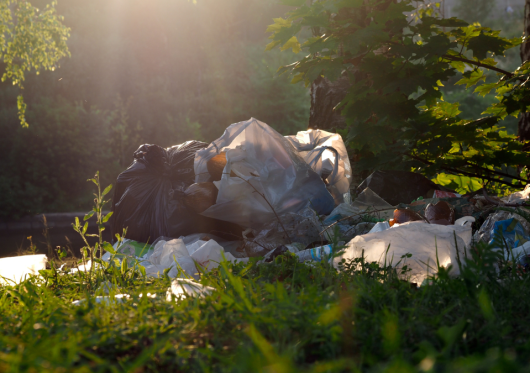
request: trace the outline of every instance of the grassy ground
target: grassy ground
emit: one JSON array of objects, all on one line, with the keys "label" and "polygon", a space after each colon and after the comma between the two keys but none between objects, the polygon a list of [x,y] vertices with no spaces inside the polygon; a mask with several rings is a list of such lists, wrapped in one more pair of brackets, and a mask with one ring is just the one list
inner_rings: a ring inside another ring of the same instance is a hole
[{"label": "grassy ground", "polygon": [[[232,265],[224,263],[216,270],[202,276],[200,282],[217,290],[208,297],[166,300],[170,279],[147,279],[132,268],[111,265],[91,276],[84,274],[61,274],[48,269],[43,280],[29,280],[16,286],[0,288],[0,371],[5,372],[186,372],[197,371],[260,372],[344,372],[355,371],[378,372],[506,372],[529,371],[530,349],[530,304],[528,276],[508,269],[499,277],[491,265],[497,258],[487,247],[481,247],[469,261],[460,278],[450,278],[443,270],[431,284],[418,288],[398,279],[393,271],[357,260],[344,265],[339,272],[323,262],[310,266],[299,262],[292,256],[280,256],[271,264]],[[114,283],[118,293],[130,293],[133,298],[122,303],[96,304],[94,296],[103,294],[98,289],[105,280]],[[73,300],[88,299],[79,306],[71,305]],[[157,293],[155,300],[139,294]]]}]

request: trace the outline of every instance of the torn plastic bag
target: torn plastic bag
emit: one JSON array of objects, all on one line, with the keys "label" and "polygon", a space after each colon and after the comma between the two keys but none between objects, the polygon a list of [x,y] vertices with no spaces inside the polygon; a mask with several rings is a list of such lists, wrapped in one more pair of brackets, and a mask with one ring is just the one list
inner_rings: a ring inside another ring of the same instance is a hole
[{"label": "torn plastic bag", "polygon": [[390,219],[393,215],[393,206],[389,204],[375,193],[369,188],[365,188],[351,204],[347,203],[342,203],[335,208],[323,222],[324,225],[327,226],[341,219],[349,218],[343,221],[349,225],[360,223],[363,219],[363,215],[369,215],[379,219]]},{"label": "torn plastic bag", "polygon": [[315,172],[325,180],[327,188],[333,197],[337,205],[344,202],[350,202],[351,198],[349,191],[352,178],[352,171],[346,147],[341,136],[338,134],[328,132],[321,130],[308,130],[306,131],[299,131],[296,136],[286,136],[286,137]]},{"label": "torn plastic bag", "polygon": [[297,212],[310,206],[320,214],[327,214],[334,208],[334,202],[323,181],[302,158],[287,139],[266,124],[251,117],[250,120],[233,124],[227,128],[222,136],[211,143],[208,147],[197,152],[194,165],[197,183],[210,181],[211,176],[208,171],[208,161],[222,152],[226,152],[226,164],[220,181],[214,181],[219,190],[216,204],[204,211],[202,215],[235,223],[247,227],[258,229],[277,218],[269,205],[270,204],[278,215]]},{"label": "torn plastic bag", "polygon": [[523,204],[528,201],[529,196],[530,198],[530,184],[528,184],[524,189],[524,190],[510,194],[509,196],[502,198],[502,201],[508,203],[514,203]]},{"label": "torn plastic bag", "polygon": [[170,236],[177,237],[197,232],[209,232],[215,230],[240,234],[241,230],[226,223],[207,218],[189,209],[184,202],[184,191],[194,182],[195,174],[193,168],[195,153],[199,150],[205,148],[207,144],[196,141],[190,141],[165,149],[159,146],[147,144],[141,146],[134,154],[134,161],[129,168],[118,176],[114,193],[112,210],[114,213],[111,219],[111,229],[113,237],[116,233],[122,234],[123,229],[127,228],[126,238],[141,242],[152,242],[159,236]]},{"label": "torn plastic bag", "polygon": [[[463,263],[465,247],[469,248],[471,241],[471,228],[464,226],[448,226],[429,224],[421,222],[410,222],[399,226],[386,230],[355,237],[349,242],[343,254],[333,259],[334,264],[337,268],[342,259],[348,260],[361,257],[364,249],[365,262],[377,262],[381,266],[389,265],[396,266],[399,271],[405,264],[411,270],[403,275],[409,281],[421,284],[426,277],[437,273],[437,254],[440,265],[446,267],[452,264],[451,274],[459,275],[458,256]],[[407,254],[412,254],[411,258],[401,258]]]},{"label": "torn plastic bag", "polygon": [[[158,277],[167,269],[169,269],[168,276],[170,277],[185,276],[198,278],[198,272],[197,263],[206,271],[216,268],[223,259],[223,255],[228,261],[246,261],[242,259],[236,259],[232,254],[225,252],[222,246],[212,239],[201,240],[196,237],[188,238],[171,239],[164,237],[157,239],[154,244],[154,250],[147,260],[139,263],[145,267],[147,275]],[[198,237],[205,238],[204,234]]]},{"label": "torn plastic bag", "polygon": [[[279,217],[284,227],[276,219],[261,229],[254,231],[254,238],[245,242],[245,249],[249,257],[261,256],[281,245],[288,245],[291,243],[301,243],[304,247],[311,243],[321,240],[319,233],[322,229],[317,216],[312,209],[307,208],[297,213],[291,213],[283,215]],[[287,233],[282,229],[286,229]]]},{"label": "torn plastic bag", "polygon": [[435,190],[440,190],[450,192],[454,191],[436,184],[422,175],[416,173],[404,171],[388,171],[376,171],[369,176],[360,184],[357,190],[361,191],[368,187],[386,201],[392,205],[396,205],[400,203],[410,203],[420,197],[429,198],[433,196]]}]

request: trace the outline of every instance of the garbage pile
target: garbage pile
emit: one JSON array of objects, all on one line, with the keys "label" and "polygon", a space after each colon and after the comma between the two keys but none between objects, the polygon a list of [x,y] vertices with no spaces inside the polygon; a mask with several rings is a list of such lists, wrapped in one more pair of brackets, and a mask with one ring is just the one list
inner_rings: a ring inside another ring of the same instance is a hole
[{"label": "garbage pile", "polygon": [[[198,272],[215,268],[221,260],[244,261],[251,257],[263,257],[262,263],[270,262],[273,258],[286,252],[293,252],[302,261],[330,260],[337,267],[343,258],[347,260],[364,256],[366,261],[408,269],[404,274],[409,281],[421,284],[425,278],[437,272],[438,265],[449,268],[454,275],[458,275],[460,263],[475,242],[497,243],[500,233],[515,254],[520,256],[530,249],[530,224],[520,212],[496,211],[499,204],[523,205],[530,194],[529,188],[503,199],[476,193],[464,196],[435,183],[421,175],[403,171],[375,171],[355,189],[356,198],[352,201],[351,194],[352,171],[345,145],[340,135],[320,130],[301,131],[295,136],[283,136],[263,122],[252,119],[230,125],[221,137],[209,144],[192,141],[166,149],[153,145],[143,145],[134,153],[135,162],[119,176],[114,198],[112,230],[114,235],[127,228],[127,240],[116,249],[120,254],[138,259],[148,275],[157,276],[169,268],[168,276],[198,278]],[[338,242],[346,248],[338,253],[332,252]]]},{"label": "garbage pile", "polygon": [[[283,136],[263,122],[252,119],[230,125],[221,137],[209,144],[192,141],[165,149],[157,145],[143,144],[134,154],[134,163],[118,177],[113,200],[111,227],[113,236],[126,230],[126,238],[113,246],[118,255],[106,253],[102,259],[137,260],[148,276],[160,276],[164,273],[173,278],[197,279],[200,273],[216,268],[222,260],[245,262],[251,257],[264,257],[259,263],[266,263],[287,252],[297,255],[301,262],[326,260],[338,268],[343,259],[348,260],[363,256],[365,261],[394,266],[405,279],[419,284],[438,271],[438,266],[449,268],[453,275],[459,275],[460,265],[476,243],[483,242],[503,251],[505,257],[530,270],[530,210],[525,209],[530,187],[504,198],[491,197],[482,191],[461,195],[418,174],[402,171],[375,171],[356,188],[351,188],[352,170],[345,145],[340,135],[320,130],[301,131],[295,136]],[[509,207],[508,211],[500,210],[502,206]]]}]

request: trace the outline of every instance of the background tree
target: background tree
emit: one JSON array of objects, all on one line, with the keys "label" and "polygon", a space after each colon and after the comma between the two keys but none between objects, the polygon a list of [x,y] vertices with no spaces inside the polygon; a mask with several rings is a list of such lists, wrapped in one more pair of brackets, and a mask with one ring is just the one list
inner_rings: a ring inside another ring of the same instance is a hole
[{"label": "background tree", "polygon": [[[41,70],[55,70],[61,58],[70,55],[66,42],[69,35],[69,29],[61,23],[64,17],[57,15],[55,7],[57,2],[53,1],[46,5],[43,10],[39,10],[28,1],[24,0],[0,0],[0,60],[5,66],[5,71],[2,76],[1,82],[8,80],[21,89],[24,89],[25,72],[34,70],[38,75]],[[22,93],[17,96],[18,117],[22,126],[27,127],[25,116],[26,108]]]},{"label": "background tree", "polygon": [[[269,27],[272,41],[269,48],[276,47],[306,50],[306,57],[279,70],[293,74],[293,82],[304,82],[308,86],[322,76],[333,82],[347,74],[351,86],[339,107],[348,127],[341,132],[358,158],[357,168],[368,172],[376,168],[389,169],[412,169],[433,177],[441,172],[478,181],[483,185],[505,185],[516,188],[526,183],[526,174],[518,172],[517,165],[528,165],[529,161],[522,151],[522,145],[499,124],[509,115],[516,116],[527,109],[526,89],[523,83],[528,76],[527,64],[514,72],[499,68],[496,58],[503,55],[506,50],[520,44],[522,40],[502,38],[497,31],[475,24],[471,25],[456,19],[443,19],[438,16],[434,6],[414,7],[412,1],[376,0],[357,1],[335,0],[322,0],[309,4],[302,0],[284,0],[283,3],[296,7]],[[459,80],[455,83],[470,88],[476,85],[475,92],[481,96],[495,90],[497,100],[486,111],[487,116],[479,118],[462,118],[458,103],[446,102],[441,88],[452,78],[459,76]],[[312,37],[306,38],[300,33],[306,27],[315,31]],[[489,82],[487,71],[497,75],[497,81]],[[438,181],[448,184],[455,179],[449,177]]]},{"label": "background tree", "polygon": [[[24,97],[27,104],[26,118],[31,125],[31,132],[21,129],[16,108],[19,89],[6,81],[0,85],[0,216],[10,217],[43,212],[82,211],[90,206],[93,198],[90,186],[83,181],[99,169],[104,184],[114,183],[118,174],[132,162],[132,154],[143,143],[171,146],[193,139],[211,141],[220,136],[229,124],[254,117],[264,121],[282,133],[292,134],[307,127],[309,112],[309,92],[304,86],[290,85],[288,76],[276,76],[277,66],[291,63],[299,57],[293,52],[264,51],[267,41],[265,30],[271,19],[284,13],[287,8],[271,0],[202,0],[195,3],[185,0],[127,1],[119,0],[63,0],[56,5],[57,13],[64,16],[64,25],[72,30],[67,43],[72,56],[61,61],[61,68],[25,76]],[[34,5],[44,9],[46,0],[32,0]]]},{"label": "background tree", "polygon": [[[519,136],[522,141],[530,141],[530,113],[523,113],[520,118],[519,122],[518,129]],[[530,34],[530,0],[526,0],[525,4],[524,19],[524,35],[528,37]],[[526,43],[521,44],[520,53],[521,60],[524,64],[525,61],[530,61],[530,43],[526,42]],[[527,146],[526,150],[529,150]]]}]

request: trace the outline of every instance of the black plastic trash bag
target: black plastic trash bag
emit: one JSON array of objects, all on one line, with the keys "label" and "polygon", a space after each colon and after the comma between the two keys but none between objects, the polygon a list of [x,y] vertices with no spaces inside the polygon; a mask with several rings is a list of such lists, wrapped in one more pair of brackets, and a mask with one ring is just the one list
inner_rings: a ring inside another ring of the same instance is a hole
[{"label": "black plastic trash bag", "polygon": [[184,202],[185,196],[184,192],[195,180],[194,163],[195,152],[209,145],[198,141],[189,141],[182,144],[165,149],[157,145],[143,144],[134,154],[134,161],[129,168],[119,175],[116,184],[112,208],[111,229],[113,237],[116,233],[122,234],[123,229],[127,228],[126,238],[141,242],[152,242],[160,236],[176,237],[197,233],[209,233],[215,231],[218,235],[222,233],[229,236],[241,234],[241,228],[235,225],[202,216],[189,209]]},{"label": "black plastic trash bag", "polygon": [[363,181],[357,189],[358,193],[362,192],[365,188],[369,188],[386,201],[392,205],[396,205],[400,203],[408,204],[420,197],[429,198],[433,197],[434,190],[440,190],[450,192],[454,191],[434,183],[423,175],[411,172],[403,171],[378,171],[374,172]]}]

